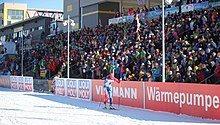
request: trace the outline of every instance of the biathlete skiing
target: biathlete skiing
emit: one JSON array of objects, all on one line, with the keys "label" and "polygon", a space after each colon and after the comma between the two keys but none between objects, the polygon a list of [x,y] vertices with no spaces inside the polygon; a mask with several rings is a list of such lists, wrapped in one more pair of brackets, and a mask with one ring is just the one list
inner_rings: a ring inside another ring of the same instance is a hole
[{"label": "biathlete skiing", "polygon": [[109,110],[110,109],[115,109],[112,105],[113,100],[112,99],[112,85],[114,82],[114,81],[118,83],[119,85],[120,81],[121,80],[119,80],[116,78],[115,78],[113,73],[111,73],[107,76],[103,78],[105,79],[104,82],[104,108],[107,109],[106,104],[109,98],[110,106]]}]

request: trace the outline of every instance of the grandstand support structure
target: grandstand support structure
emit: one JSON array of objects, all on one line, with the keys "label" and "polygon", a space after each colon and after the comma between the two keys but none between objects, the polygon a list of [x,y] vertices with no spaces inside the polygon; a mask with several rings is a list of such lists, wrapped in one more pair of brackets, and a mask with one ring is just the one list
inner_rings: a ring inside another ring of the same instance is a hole
[{"label": "grandstand support structure", "polygon": [[24,36],[25,38],[28,34],[26,32],[22,31],[22,56],[21,63],[22,63],[21,66],[22,64],[21,70],[21,74],[23,78],[24,70]]},{"label": "grandstand support structure", "polygon": [[162,58],[162,66],[163,64],[162,69],[162,82],[165,82],[166,79],[164,78],[166,77],[165,74],[165,26],[164,28],[165,20],[165,13],[164,6],[165,2],[164,1],[166,0],[162,0],[162,55],[163,53]]},{"label": "grandstand support structure", "polygon": [[[165,6],[165,0],[162,0],[162,55],[163,53],[162,58],[162,66],[163,64],[162,69],[162,82],[166,82],[166,75],[165,72],[166,74],[165,63],[165,55],[166,57],[165,52],[166,54],[165,49],[165,8],[164,4]],[[170,0],[169,3],[166,3],[167,4],[173,3],[171,2],[174,0]]]},{"label": "grandstand support structure", "polygon": [[23,47],[24,42],[23,33],[22,34],[22,40],[21,38],[22,42],[22,53],[21,66],[21,75],[23,78],[23,72],[24,66],[23,63],[24,65],[23,59],[24,61],[24,45]]},{"label": "grandstand support structure", "polygon": [[37,16],[43,16],[53,18],[56,20],[63,20],[63,11],[59,10],[51,10],[37,9],[28,9],[26,13],[27,13],[27,17],[30,18]]},{"label": "grandstand support structure", "polygon": [[68,20],[64,21],[63,24],[65,27],[67,24],[68,30],[68,51],[67,64],[67,78],[69,78],[70,71],[68,70],[70,70],[69,61],[69,55],[70,57],[69,50],[70,52],[69,47],[70,42],[69,44],[70,38],[69,40],[70,34],[69,30],[70,32],[70,26],[69,28],[70,24],[73,28],[75,25],[74,20],[70,19],[70,17],[68,14]]}]

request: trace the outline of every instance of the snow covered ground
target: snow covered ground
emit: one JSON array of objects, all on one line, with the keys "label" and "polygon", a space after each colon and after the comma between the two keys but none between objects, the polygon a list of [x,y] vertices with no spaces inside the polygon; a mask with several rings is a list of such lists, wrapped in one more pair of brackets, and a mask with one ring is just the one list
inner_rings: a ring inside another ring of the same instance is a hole
[{"label": "snow covered ground", "polygon": [[[172,113],[158,112],[151,111],[147,110],[128,107],[120,106],[120,110],[105,110],[99,107],[99,103],[66,97],[62,97],[54,95],[50,95],[41,93],[34,93],[15,91],[8,89],[0,88],[0,125],[215,125],[219,124],[220,125],[220,121],[216,120],[204,119],[182,115],[177,115]],[[115,105],[116,108],[119,105]]]}]

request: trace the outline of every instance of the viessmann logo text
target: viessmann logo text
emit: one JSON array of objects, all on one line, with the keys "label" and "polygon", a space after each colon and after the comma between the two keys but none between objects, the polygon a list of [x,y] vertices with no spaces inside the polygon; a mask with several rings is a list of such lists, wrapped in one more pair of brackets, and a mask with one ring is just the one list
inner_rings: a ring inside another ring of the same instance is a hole
[{"label": "viessmann logo text", "polygon": [[210,109],[208,108],[214,107],[215,109],[219,108],[219,97],[215,95],[214,96],[202,94],[196,94],[188,93],[178,92],[160,91],[160,88],[158,87],[147,87],[147,92],[148,96],[147,97],[149,101],[152,100],[152,101],[163,102],[168,102],[172,103],[179,104],[180,108],[184,107],[183,106],[183,105],[194,106],[200,106],[204,107],[205,111],[207,111]]}]

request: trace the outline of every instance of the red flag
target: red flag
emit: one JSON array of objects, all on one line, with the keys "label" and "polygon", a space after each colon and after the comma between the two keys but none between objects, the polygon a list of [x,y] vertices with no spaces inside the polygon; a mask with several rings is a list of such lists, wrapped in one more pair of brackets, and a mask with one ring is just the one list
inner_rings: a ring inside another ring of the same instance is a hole
[{"label": "red flag", "polygon": [[114,77],[114,81],[115,81],[119,84],[120,84],[120,80],[118,80],[118,79]]}]

